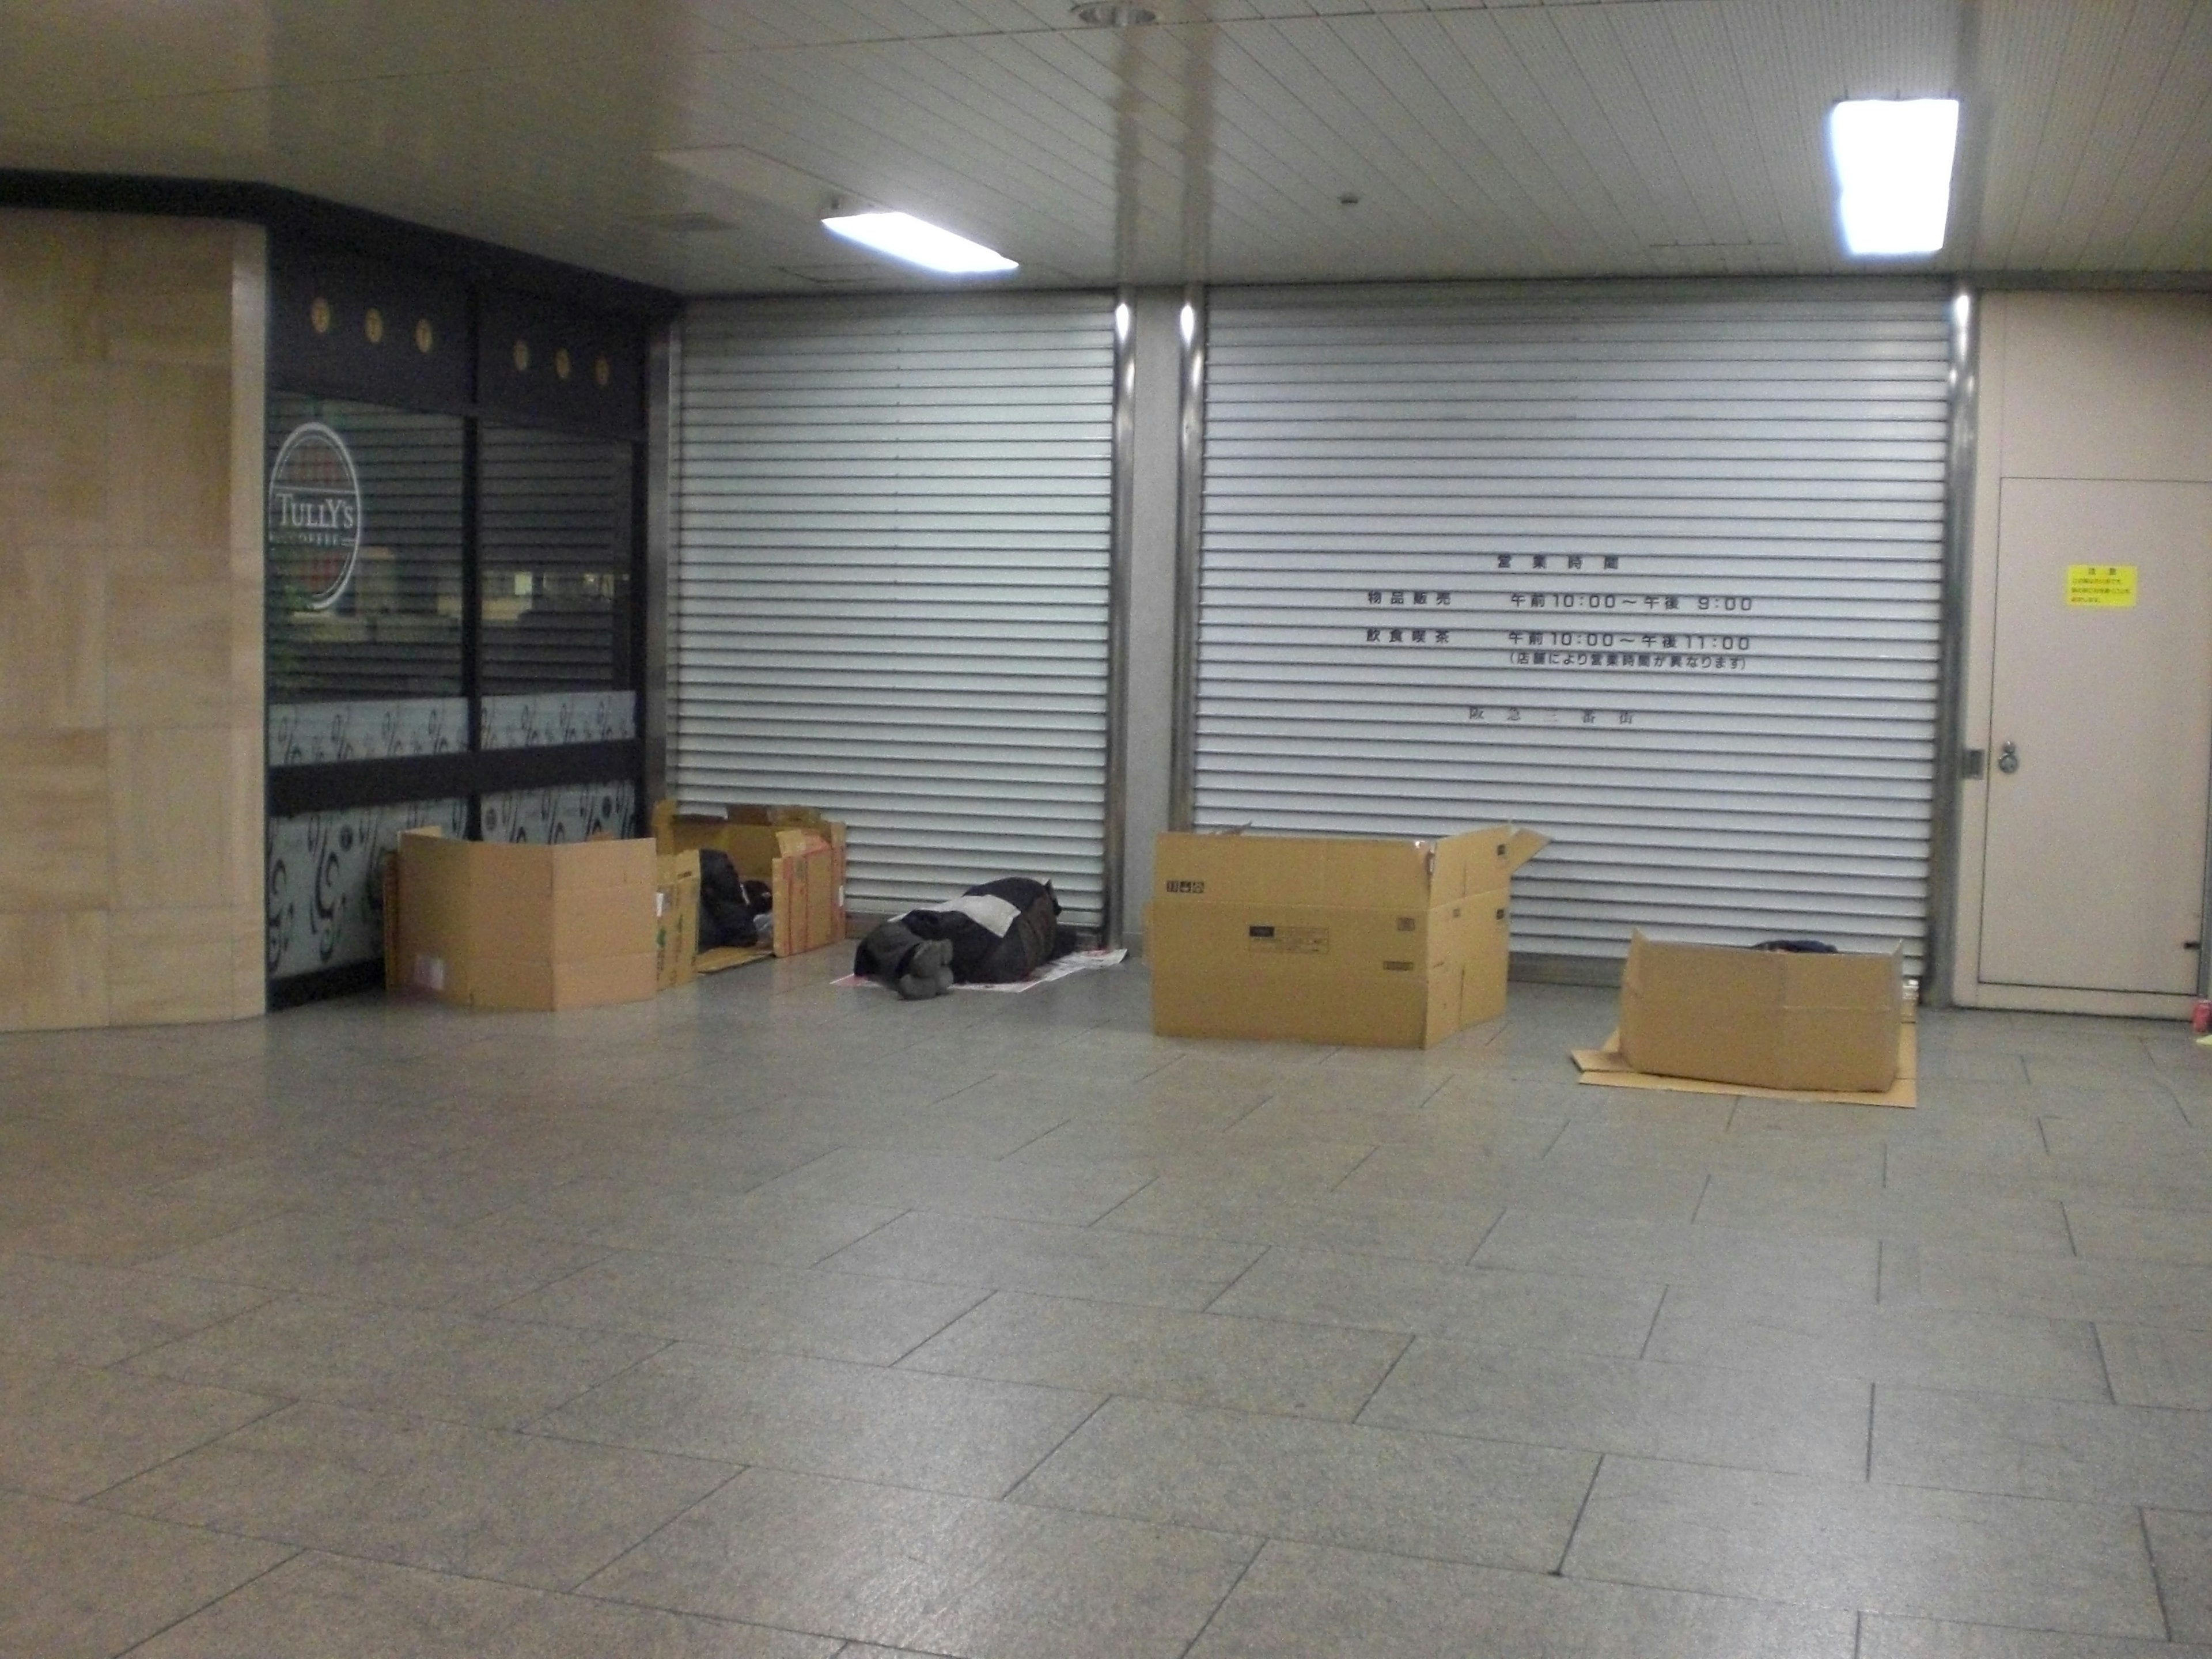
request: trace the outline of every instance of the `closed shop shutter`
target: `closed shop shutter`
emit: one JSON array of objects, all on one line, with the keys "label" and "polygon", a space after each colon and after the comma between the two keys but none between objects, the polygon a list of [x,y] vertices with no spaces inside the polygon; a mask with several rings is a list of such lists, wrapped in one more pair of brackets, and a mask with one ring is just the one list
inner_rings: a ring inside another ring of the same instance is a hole
[{"label": "closed shop shutter", "polygon": [[1617,957],[1632,926],[1723,943],[1808,934],[1845,946],[1920,948],[1926,902],[1948,417],[1946,300],[1933,283],[1830,283],[1218,291],[1211,299],[1194,795],[1200,825],[1422,836],[1508,818],[1549,833],[1555,844],[1517,879],[1513,945],[1519,952]]},{"label": "closed shop shutter", "polygon": [[860,913],[895,911],[1004,873],[1054,879],[1073,922],[1095,925],[1101,912],[1106,756],[1113,344],[1111,296],[1082,293],[696,303],[684,315],[675,406],[670,747],[672,788],[685,803],[777,802],[821,805],[850,823],[849,905]]}]

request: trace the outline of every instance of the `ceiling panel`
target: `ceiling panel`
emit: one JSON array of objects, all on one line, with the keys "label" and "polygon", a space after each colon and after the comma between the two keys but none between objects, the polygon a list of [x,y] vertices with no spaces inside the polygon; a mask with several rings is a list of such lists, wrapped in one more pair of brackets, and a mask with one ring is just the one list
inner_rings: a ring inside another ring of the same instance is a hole
[{"label": "ceiling panel", "polygon": [[1821,126],[1838,97],[1958,93],[1966,107],[1952,241],[1936,269],[2120,275],[2212,271],[2212,0],[1154,0],[1160,23],[1122,32],[1081,26],[1064,0],[14,0],[0,10],[0,165],[245,178],[289,186],[694,293],[912,283],[914,277],[828,237],[817,222],[832,199],[908,208],[1003,248],[1036,283],[1839,270]]}]

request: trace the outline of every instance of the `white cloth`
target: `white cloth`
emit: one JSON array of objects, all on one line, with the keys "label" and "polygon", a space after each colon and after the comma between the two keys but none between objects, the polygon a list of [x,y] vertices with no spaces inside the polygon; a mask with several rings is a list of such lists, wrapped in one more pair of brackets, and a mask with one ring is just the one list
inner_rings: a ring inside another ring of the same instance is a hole
[{"label": "white cloth", "polygon": [[998,937],[1004,938],[1019,915],[1016,907],[1006,899],[986,895],[964,895],[942,904],[921,908],[933,913],[964,915]]}]

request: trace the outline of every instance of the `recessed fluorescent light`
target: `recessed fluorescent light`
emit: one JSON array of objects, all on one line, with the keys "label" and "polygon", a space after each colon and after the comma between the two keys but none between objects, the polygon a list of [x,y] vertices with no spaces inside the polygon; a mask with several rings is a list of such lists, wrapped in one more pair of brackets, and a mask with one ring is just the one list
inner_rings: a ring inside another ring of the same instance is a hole
[{"label": "recessed fluorescent light", "polygon": [[1949,98],[1901,100],[1846,100],[1830,111],[1827,136],[1838,187],[1838,219],[1845,249],[1860,258],[1936,253],[1944,243],[1959,117],[1959,101]]},{"label": "recessed fluorescent light", "polygon": [[821,223],[832,233],[899,259],[941,273],[969,275],[1006,272],[1018,269],[1018,263],[987,247],[902,211],[878,211],[825,217]]}]

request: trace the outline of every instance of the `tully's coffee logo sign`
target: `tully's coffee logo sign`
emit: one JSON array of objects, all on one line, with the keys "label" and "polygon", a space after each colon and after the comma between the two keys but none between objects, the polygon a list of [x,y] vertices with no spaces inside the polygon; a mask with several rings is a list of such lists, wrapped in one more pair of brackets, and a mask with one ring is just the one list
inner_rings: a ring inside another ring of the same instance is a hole
[{"label": "tully's coffee logo sign", "polygon": [[325,424],[307,422],[292,431],[283,442],[271,470],[269,493],[266,556],[273,573],[301,595],[309,610],[327,610],[339,603],[353,577],[361,543],[362,509],[359,476],[343,438]]}]

